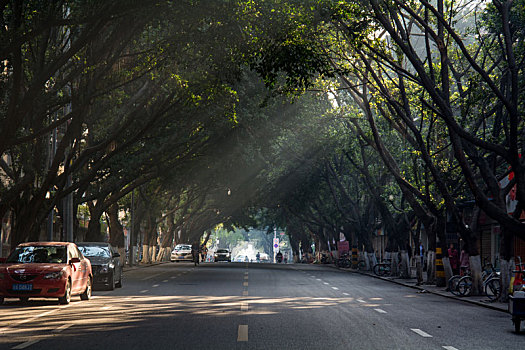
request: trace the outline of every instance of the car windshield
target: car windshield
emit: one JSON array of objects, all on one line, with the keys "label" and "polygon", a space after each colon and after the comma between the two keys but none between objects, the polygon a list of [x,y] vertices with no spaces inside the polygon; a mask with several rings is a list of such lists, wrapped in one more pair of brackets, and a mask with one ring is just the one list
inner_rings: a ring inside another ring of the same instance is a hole
[{"label": "car windshield", "polygon": [[67,251],[65,246],[26,246],[22,247],[17,247],[9,256],[5,262],[12,263],[66,263],[66,251]]},{"label": "car windshield", "polygon": [[228,253],[228,250],[224,249],[219,249],[218,248],[217,253]]},{"label": "car windshield", "polygon": [[89,257],[107,257],[107,258],[111,257],[111,255],[109,249],[110,248],[98,246],[78,246],[79,249],[84,256]]},{"label": "car windshield", "polygon": [[179,245],[181,246],[177,246],[176,245],[175,250],[179,251],[177,250],[191,250],[191,246],[187,245]]}]

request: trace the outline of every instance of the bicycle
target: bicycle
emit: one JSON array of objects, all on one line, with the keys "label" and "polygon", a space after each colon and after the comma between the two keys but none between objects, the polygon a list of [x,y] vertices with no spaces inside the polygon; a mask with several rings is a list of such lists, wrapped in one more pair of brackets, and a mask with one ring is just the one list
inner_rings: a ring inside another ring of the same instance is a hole
[{"label": "bicycle", "polygon": [[390,259],[386,259],[381,262],[374,265],[373,270],[374,274],[378,276],[383,276],[390,275],[391,273],[391,263]]},{"label": "bicycle", "polygon": [[[488,297],[490,301],[494,301],[498,299],[501,294],[501,285],[499,277],[499,273],[493,268],[492,264],[488,264],[490,271],[485,267],[482,274],[482,285],[483,293]],[[458,281],[457,286],[457,291],[460,296],[470,296],[472,289],[472,276],[468,275],[463,277]]]},{"label": "bicycle", "polygon": [[350,258],[349,260],[349,256],[346,252],[345,254],[342,254],[335,262],[336,266],[338,267],[345,268],[349,268],[351,265]]},{"label": "bicycle", "polygon": [[460,296],[460,294],[457,287],[460,279],[465,276],[469,276],[470,275],[470,271],[468,267],[464,266],[462,267],[461,268],[461,274],[457,275],[454,275],[449,279],[448,284],[448,291],[450,291],[453,295]]}]

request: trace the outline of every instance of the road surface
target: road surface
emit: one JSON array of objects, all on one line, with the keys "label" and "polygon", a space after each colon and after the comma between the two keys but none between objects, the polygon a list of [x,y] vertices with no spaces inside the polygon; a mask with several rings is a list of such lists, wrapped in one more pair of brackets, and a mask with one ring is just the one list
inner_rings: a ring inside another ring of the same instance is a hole
[{"label": "road surface", "polygon": [[36,299],[24,304],[14,299],[8,299],[0,309],[0,349],[282,349],[459,349],[525,349],[525,334],[515,335],[509,314],[426,293],[368,276],[345,272],[327,266],[230,263],[206,263],[196,267],[188,263],[169,263],[130,270],[125,273],[124,287],[113,291],[95,291],[91,301],[82,301],[76,296],[68,306],[59,305],[55,300]]}]

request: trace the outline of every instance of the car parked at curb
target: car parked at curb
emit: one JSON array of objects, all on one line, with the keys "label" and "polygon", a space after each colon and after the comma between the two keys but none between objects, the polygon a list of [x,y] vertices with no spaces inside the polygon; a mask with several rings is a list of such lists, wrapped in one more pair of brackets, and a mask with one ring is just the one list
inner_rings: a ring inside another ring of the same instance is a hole
[{"label": "car parked at curb", "polygon": [[229,250],[227,249],[217,249],[214,255],[214,262],[223,261],[231,262],[231,254]]},{"label": "car parked at curb", "polygon": [[177,244],[171,253],[171,255],[170,259],[172,262],[187,261],[193,261],[192,250],[192,249],[191,245],[185,244]]},{"label": "car parked at curb", "polygon": [[0,261],[0,304],[4,303],[4,298],[18,298],[24,302],[31,298],[57,298],[61,304],[69,304],[73,295],[79,295],[83,301],[91,298],[93,276],[90,260],[85,258],[74,243],[66,242],[30,242],[19,244],[7,258]]},{"label": "car parked at curb", "polygon": [[93,287],[111,290],[122,287],[123,273],[123,267],[120,260],[120,255],[116,249],[108,243],[102,242],[83,242],[81,243],[77,243],[79,249],[91,262],[93,273]]}]

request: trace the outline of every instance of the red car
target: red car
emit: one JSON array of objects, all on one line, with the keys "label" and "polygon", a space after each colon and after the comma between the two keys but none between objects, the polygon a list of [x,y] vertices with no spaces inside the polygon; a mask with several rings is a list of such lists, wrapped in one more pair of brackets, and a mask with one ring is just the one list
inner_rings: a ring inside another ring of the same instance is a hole
[{"label": "red car", "polygon": [[82,300],[90,300],[92,288],[92,270],[90,261],[81,254],[74,243],[64,242],[34,242],[20,244],[0,265],[0,305],[7,298],[18,298],[24,302],[31,298],[48,298],[57,297],[61,304],[69,304],[72,295],[80,295]]}]

